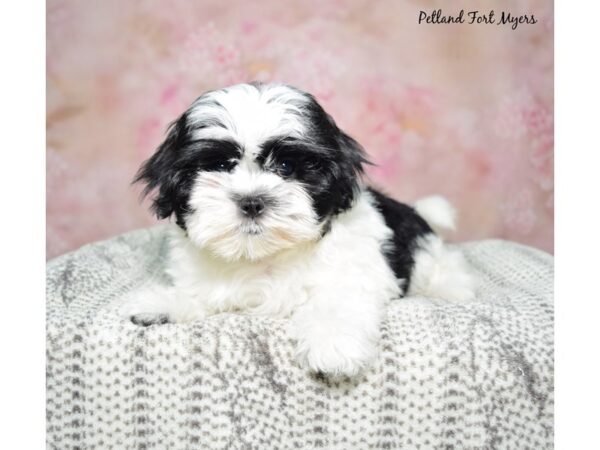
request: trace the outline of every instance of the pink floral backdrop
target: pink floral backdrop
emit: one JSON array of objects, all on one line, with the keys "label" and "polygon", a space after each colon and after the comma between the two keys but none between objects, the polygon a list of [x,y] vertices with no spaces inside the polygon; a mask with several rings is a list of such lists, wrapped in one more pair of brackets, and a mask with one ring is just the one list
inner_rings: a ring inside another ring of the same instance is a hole
[{"label": "pink floral backdrop", "polygon": [[[162,140],[167,125],[203,91],[247,80],[280,80],[313,92],[342,127],[364,145],[377,165],[367,172],[372,182],[406,203],[428,194],[439,193],[449,198],[461,212],[456,241],[495,237],[509,239],[553,251],[553,4],[547,0],[418,1],[378,0],[231,1],[217,0],[176,1],[106,0],[99,1],[49,0],[47,4],[47,256],[51,258],[88,242],[154,223],[145,203],[139,204],[139,187],[129,185],[136,170]],[[537,24],[520,24],[516,30],[494,24],[417,24],[419,12],[442,8],[444,13],[459,13],[459,9],[534,14]]]}]

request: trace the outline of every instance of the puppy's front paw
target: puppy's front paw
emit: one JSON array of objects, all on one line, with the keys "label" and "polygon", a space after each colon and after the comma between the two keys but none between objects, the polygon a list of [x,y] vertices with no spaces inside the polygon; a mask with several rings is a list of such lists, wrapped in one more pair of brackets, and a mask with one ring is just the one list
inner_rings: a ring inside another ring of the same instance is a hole
[{"label": "puppy's front paw", "polygon": [[143,313],[141,314],[135,314],[130,317],[131,322],[135,324],[140,326],[147,327],[153,325],[162,325],[170,322],[168,314],[159,314]]},{"label": "puppy's front paw", "polygon": [[132,296],[124,298],[119,308],[119,315],[129,320],[137,325],[146,326],[169,323],[182,323],[203,319],[206,315],[201,303],[192,298],[188,298],[183,296],[178,296],[176,291],[171,287],[152,287],[135,292]]},{"label": "puppy's front paw", "polygon": [[315,339],[299,340],[296,354],[298,360],[303,367],[313,371],[335,376],[355,376],[371,364],[377,355],[377,347],[375,343],[363,336],[339,335],[329,337],[325,339]]}]

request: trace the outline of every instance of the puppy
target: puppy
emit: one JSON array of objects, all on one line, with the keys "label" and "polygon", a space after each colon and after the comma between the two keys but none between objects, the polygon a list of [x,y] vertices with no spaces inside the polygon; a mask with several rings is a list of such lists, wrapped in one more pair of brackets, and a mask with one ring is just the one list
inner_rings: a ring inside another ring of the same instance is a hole
[{"label": "puppy", "polygon": [[214,314],[229,312],[289,318],[299,361],[304,368],[334,375],[355,375],[376,358],[380,326],[387,302],[407,294],[462,301],[473,296],[472,280],[461,254],[446,247],[433,229],[451,229],[454,225],[454,211],[444,199],[431,196],[412,207],[398,202],[365,185],[362,178],[366,156],[361,146],[337,126],[312,95],[286,85],[249,83],[204,93],[171,126],[165,141],[139,171],[134,181],[146,183],[144,195],[153,194],[152,208],[160,219],[175,217],[171,232],[168,268],[174,288],[141,296],[129,303],[126,312],[136,324],[197,321]]}]

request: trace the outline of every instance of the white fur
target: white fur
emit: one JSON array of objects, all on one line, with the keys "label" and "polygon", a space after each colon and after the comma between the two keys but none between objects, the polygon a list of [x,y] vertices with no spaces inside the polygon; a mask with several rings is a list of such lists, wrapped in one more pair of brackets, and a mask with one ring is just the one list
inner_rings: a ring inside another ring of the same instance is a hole
[{"label": "white fur", "polygon": [[[419,238],[414,256],[414,263],[408,295],[418,295],[449,300],[465,301],[473,298],[475,289],[474,281],[463,255],[459,251],[451,249],[445,245],[440,237],[434,234],[430,234]],[[455,230],[456,212],[452,205],[443,197],[435,195],[423,198],[414,203],[414,208],[436,233],[443,233],[444,231]]]},{"label": "white fur", "polygon": [[[198,139],[205,138],[230,138],[239,143],[246,151],[251,158],[259,151],[259,146],[268,138],[275,136],[287,136],[300,137],[307,131],[304,123],[301,119],[299,106],[307,101],[301,93],[291,90],[288,86],[274,84],[265,89],[256,89],[253,85],[239,84],[223,90],[218,90],[205,94],[193,104],[190,110],[190,120],[206,122],[213,120],[216,125],[195,130],[194,137]],[[223,107],[216,107],[212,102],[217,102]]]},{"label": "white fur", "polygon": [[475,290],[474,280],[462,253],[445,245],[439,236],[430,234],[419,238],[414,256],[414,265],[408,295],[417,295],[447,300],[463,301],[473,299]]},{"label": "white fur", "polygon": [[[201,172],[197,177],[190,200],[190,205],[195,211],[186,221],[189,237],[199,247],[205,248],[228,261],[243,259],[256,260],[303,242],[315,241],[320,237],[321,229],[313,210],[311,200],[299,183],[285,180],[271,172],[260,171],[248,164],[242,162],[231,172]],[[277,203],[267,209],[258,222],[249,220],[241,214],[240,210],[233,197],[255,194],[265,192]]]},{"label": "white fur", "polygon": [[413,204],[414,208],[422,218],[426,220],[432,229],[437,233],[441,233],[445,231],[454,231],[456,226],[456,212],[452,205],[443,197],[437,195],[433,195],[420,199]]}]

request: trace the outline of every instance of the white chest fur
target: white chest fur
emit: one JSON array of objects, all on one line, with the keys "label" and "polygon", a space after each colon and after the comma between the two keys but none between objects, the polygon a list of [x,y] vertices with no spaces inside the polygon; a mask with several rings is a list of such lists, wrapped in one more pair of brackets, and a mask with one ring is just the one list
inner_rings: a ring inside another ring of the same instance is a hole
[{"label": "white chest fur", "polygon": [[258,261],[241,260],[232,262],[224,260],[194,245],[179,228],[173,227],[171,239],[171,259],[169,272],[174,281],[178,297],[187,303],[191,302],[208,314],[230,311],[283,317],[288,316],[297,308],[305,304],[311,299],[325,297],[331,299],[337,296],[340,302],[349,301],[348,296],[361,295],[375,298],[378,304],[401,294],[400,286],[381,252],[381,247],[390,236],[391,232],[374,206],[368,193],[364,192],[352,209],[336,217],[329,232],[318,241],[304,244]]}]

